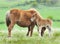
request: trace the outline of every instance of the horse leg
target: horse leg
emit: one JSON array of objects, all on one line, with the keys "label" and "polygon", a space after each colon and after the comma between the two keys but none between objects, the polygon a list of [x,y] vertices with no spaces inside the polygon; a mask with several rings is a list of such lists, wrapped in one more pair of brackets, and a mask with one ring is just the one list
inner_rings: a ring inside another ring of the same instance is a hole
[{"label": "horse leg", "polygon": [[47,26],[49,33],[49,38],[51,35],[51,27],[49,26]]},{"label": "horse leg", "polygon": [[35,25],[31,25],[30,33],[31,31],[30,36],[31,38],[33,31],[33,29]]},{"label": "horse leg", "polygon": [[30,29],[30,25],[28,28],[27,37],[29,35]]},{"label": "horse leg", "polygon": [[38,26],[38,33],[41,38],[41,34],[42,26]]},{"label": "horse leg", "polygon": [[11,37],[11,31],[15,23],[13,22],[12,21],[8,28],[8,37]]},{"label": "horse leg", "polygon": [[41,32],[41,36],[43,36],[44,32],[46,29],[46,27],[42,27]]}]

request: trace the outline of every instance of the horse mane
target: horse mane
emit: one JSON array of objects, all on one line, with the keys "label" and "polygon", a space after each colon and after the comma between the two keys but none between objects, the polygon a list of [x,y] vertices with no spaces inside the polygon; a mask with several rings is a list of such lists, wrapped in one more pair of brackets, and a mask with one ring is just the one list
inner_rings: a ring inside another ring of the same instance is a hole
[{"label": "horse mane", "polygon": [[29,10],[32,10],[36,12],[37,13],[37,17],[41,19],[43,19],[43,18],[39,12],[34,8],[30,8]]}]

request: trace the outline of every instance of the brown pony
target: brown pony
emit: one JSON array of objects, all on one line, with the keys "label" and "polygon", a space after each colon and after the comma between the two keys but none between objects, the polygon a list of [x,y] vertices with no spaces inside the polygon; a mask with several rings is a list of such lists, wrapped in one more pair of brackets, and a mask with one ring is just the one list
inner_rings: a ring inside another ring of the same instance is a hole
[{"label": "brown pony", "polygon": [[33,29],[36,24],[36,23],[31,21],[31,17],[35,14],[38,14],[36,13],[38,12],[33,9],[25,10],[13,9],[11,10],[9,10],[6,14],[6,22],[8,29],[8,36],[11,37],[11,31],[15,24],[16,24],[22,27],[28,27],[28,28],[27,37],[31,31],[30,37],[31,36],[32,36]]},{"label": "brown pony", "polygon": [[[51,31],[52,21],[51,19],[43,19],[40,14],[36,15],[38,14],[34,14],[31,19],[32,22],[36,21],[35,22],[37,23],[39,35],[41,36],[43,36],[44,32],[46,29],[46,27],[49,31],[49,37],[51,35]],[[40,35],[40,34],[41,34],[42,35]]]}]

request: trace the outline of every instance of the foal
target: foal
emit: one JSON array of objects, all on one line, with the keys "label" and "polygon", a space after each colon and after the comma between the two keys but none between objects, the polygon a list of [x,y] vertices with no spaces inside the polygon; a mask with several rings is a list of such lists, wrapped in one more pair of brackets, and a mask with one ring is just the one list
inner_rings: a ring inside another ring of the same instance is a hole
[{"label": "foal", "polygon": [[46,27],[49,31],[49,37],[51,33],[51,31],[52,21],[49,19],[41,19],[39,26],[38,24],[39,28],[39,34],[40,32],[42,37],[44,33],[44,32],[46,29]]},{"label": "foal", "polygon": [[[46,27],[49,31],[49,37],[51,33],[51,32],[52,20],[48,19],[43,19],[40,14],[36,15],[37,14],[34,14],[31,19],[32,23],[34,21],[37,23],[39,35],[41,36],[43,36],[44,32],[46,29]],[[40,35],[40,34],[41,34],[42,35]]]}]

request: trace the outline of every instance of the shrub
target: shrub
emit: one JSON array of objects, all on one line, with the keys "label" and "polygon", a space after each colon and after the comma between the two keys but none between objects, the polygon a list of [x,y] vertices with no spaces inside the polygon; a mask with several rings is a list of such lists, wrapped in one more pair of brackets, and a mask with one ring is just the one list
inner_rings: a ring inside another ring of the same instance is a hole
[{"label": "shrub", "polygon": [[53,20],[53,17],[51,16],[46,17]]},{"label": "shrub", "polygon": [[35,0],[32,4],[32,7],[37,7],[38,4]]}]

